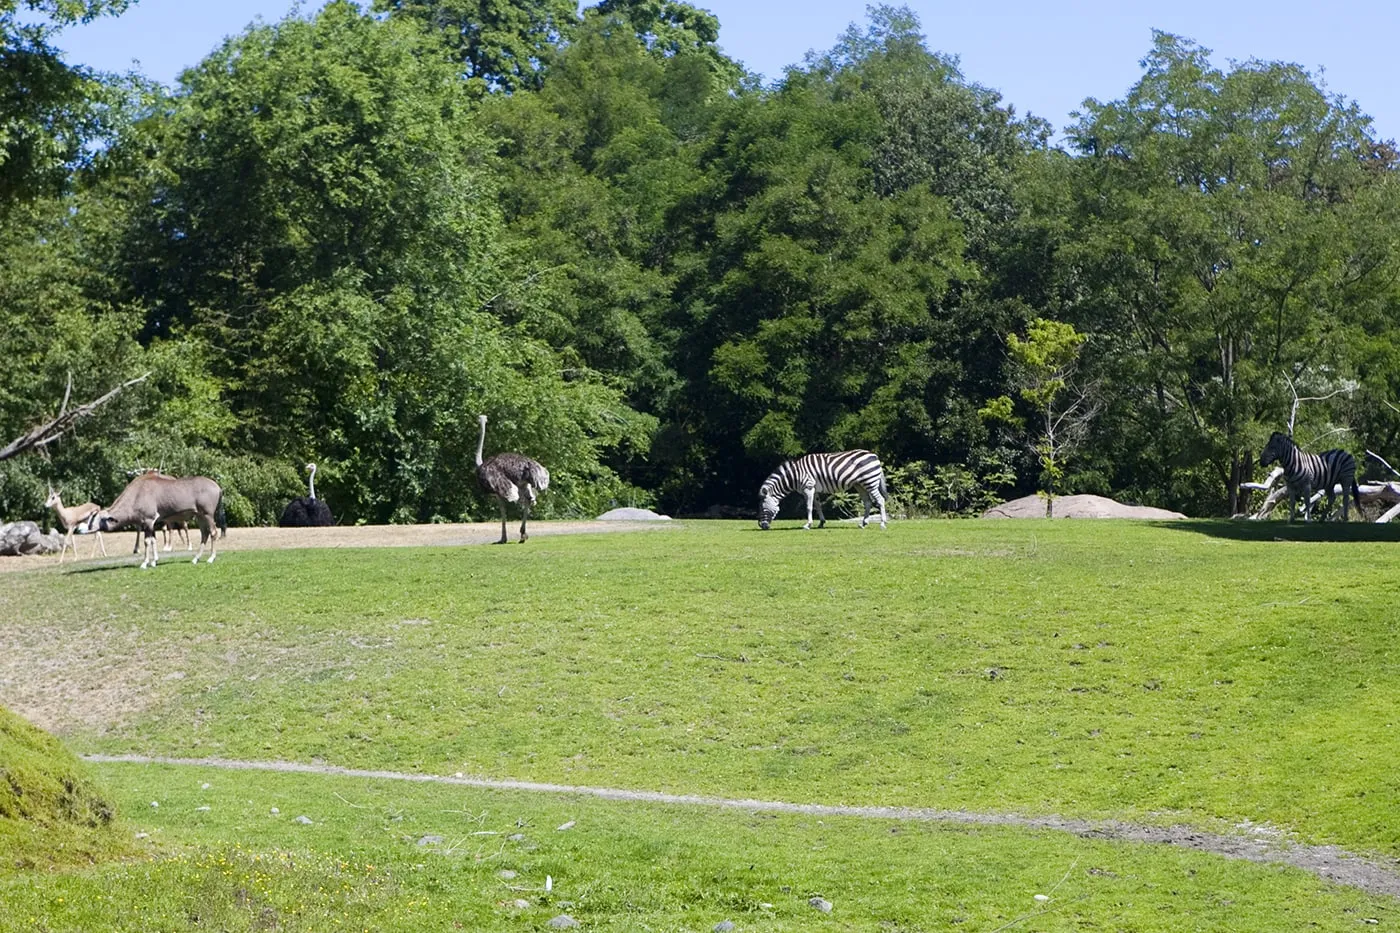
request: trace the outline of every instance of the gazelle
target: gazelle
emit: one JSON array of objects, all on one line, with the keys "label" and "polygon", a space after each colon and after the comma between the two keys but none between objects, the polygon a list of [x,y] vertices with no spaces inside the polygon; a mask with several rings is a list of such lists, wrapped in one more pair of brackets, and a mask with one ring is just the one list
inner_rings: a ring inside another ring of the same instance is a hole
[{"label": "gazelle", "polygon": [[156,473],[145,473],[135,477],[109,508],[96,512],[86,522],[92,530],[109,531],[134,525],[143,531],[146,547],[141,569],[157,564],[155,524],[163,520],[186,521],[192,518],[200,525],[201,545],[192,562],[197,564],[207,544],[212,552],[207,562],[212,563],[216,556],[217,531],[227,530],[222,507],[222,490],[218,483],[206,477],[169,477]]},{"label": "gazelle", "polygon": [[[50,487],[45,507],[53,508],[65,531],[65,535],[58,562],[62,563],[64,555],[70,546],[73,550],[75,562],[77,560],[76,545],[74,541],[75,533],[87,518],[101,510],[93,501],[70,507],[63,507],[59,490]],[[95,558],[100,546],[103,557],[107,556],[100,532],[96,536],[96,542],[91,556]]]}]

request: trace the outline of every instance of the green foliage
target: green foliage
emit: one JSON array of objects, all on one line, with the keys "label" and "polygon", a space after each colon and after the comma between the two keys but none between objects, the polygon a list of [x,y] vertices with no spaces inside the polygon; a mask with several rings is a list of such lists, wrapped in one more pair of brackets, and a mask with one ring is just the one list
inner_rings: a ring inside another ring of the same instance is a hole
[{"label": "green foliage", "polygon": [[1069,135],[1079,153],[1072,235],[1064,253],[1068,287],[1078,293],[1066,311],[1080,328],[1101,338],[1106,372],[1118,386],[1104,422],[1103,444],[1125,474],[1141,470],[1160,489],[1174,484],[1175,469],[1214,471],[1219,502],[1235,510],[1239,481],[1251,478],[1254,440],[1285,424],[1291,397],[1286,383],[1326,381],[1352,369],[1351,322],[1394,307],[1393,269],[1399,245],[1387,228],[1395,206],[1394,153],[1376,144],[1357,105],[1330,95],[1298,66],[1249,60],[1223,72],[1210,65],[1208,51],[1179,37],[1158,33],[1141,79],[1120,102],[1090,102]]},{"label": "green foliage", "polygon": [[[75,167],[86,161],[85,143],[109,128],[103,108],[110,100],[109,88],[88,69],[68,67],[52,43],[53,34],[64,26],[124,11],[130,0],[0,0],[0,220],[14,203],[64,190]],[[21,5],[29,15],[19,16]]]},{"label": "green foliage", "polygon": [[974,466],[959,464],[930,465],[926,462],[918,461],[886,470],[890,493],[887,499],[887,509],[891,516],[907,519],[943,517],[975,517],[1004,499],[1004,490],[1015,483],[1016,476],[1003,464],[994,460]]},{"label": "green foliage", "polygon": [[[122,0],[0,0],[0,325],[8,367],[0,375],[0,426],[11,438],[57,409],[72,373],[75,402],[149,369],[153,376],[39,458],[0,466],[0,513],[37,518],[36,494],[51,482],[110,498],[134,465],[187,463],[247,486],[230,494],[240,520],[268,522],[308,459],[324,463],[332,505],[345,521],[440,520],[484,513],[470,464],[476,414],[492,415],[491,447],[536,455],[559,479],[542,508],[571,516],[639,495],[676,514],[750,500],[755,482],[783,456],[857,446],[946,475],[940,498],[920,489],[914,512],[976,509],[965,475],[1015,471],[1019,488],[1089,489],[1204,515],[1237,510],[1261,439],[1284,424],[1295,394],[1320,398],[1299,409],[1299,436],[1397,455],[1399,384],[1400,157],[1353,104],[1295,65],[1250,60],[1221,69],[1189,39],[1157,33],[1139,79],[1116,101],[1089,100],[1067,135],[1071,152],[1048,148],[1052,129],[962,73],[955,54],[932,51],[911,9],[881,5],[767,89],[722,52],[716,16],[680,0],[606,0],[582,11],[562,0],[344,0],[233,36],[170,91],[133,76],[119,80],[65,67],[52,46],[55,28],[124,9]],[[1016,340],[1056,321],[1093,341],[1080,373],[1100,408],[1067,469],[1025,426],[1075,394],[1050,380],[1031,390]],[[20,25],[20,8],[48,16],[42,25]]]},{"label": "green foliage", "polygon": [[[519,444],[560,478],[546,508],[578,510],[598,498],[587,484],[613,482],[600,457],[621,442],[645,451],[652,422],[629,411],[610,382],[556,354],[488,311],[520,268],[504,246],[486,145],[471,116],[470,98],[451,65],[428,53],[417,29],[403,19],[378,20],[345,3],[331,3],[316,18],[251,28],[186,75],[184,91],[160,105],[159,162],[125,198],[161,205],[155,213],[133,210],[129,280],[141,283],[131,300],[151,309],[145,331],[186,335],[202,347],[224,404],[238,416],[221,442],[230,448],[210,474],[242,474],[250,489],[231,489],[231,513],[259,523],[274,518],[300,464],[313,458],[337,478],[326,491],[344,520],[405,521],[469,514],[478,502],[472,457],[477,413],[493,415],[493,446]],[[130,144],[147,144],[148,133],[137,133]]]},{"label": "green foliage", "polygon": [[547,66],[555,50],[570,37],[577,21],[577,5],[570,0],[375,0],[374,8],[405,20],[418,22],[437,41],[441,42],[463,69],[463,74],[474,95],[487,90],[516,91],[541,87]]},{"label": "green foliage", "polygon": [[[1032,409],[1034,430],[1029,443],[1041,467],[1040,484],[1047,501],[1047,516],[1052,515],[1053,499],[1065,476],[1065,462],[1082,441],[1091,421],[1099,409],[1094,388],[1074,384],[1081,350],[1087,338],[1068,323],[1038,318],[1029,323],[1027,338],[1023,339],[1012,333],[1007,336],[1008,350],[1015,367],[1013,376],[1019,395]],[[1011,399],[1001,396],[991,401],[978,412],[984,418],[1020,426],[1023,422],[1013,414]]]}]

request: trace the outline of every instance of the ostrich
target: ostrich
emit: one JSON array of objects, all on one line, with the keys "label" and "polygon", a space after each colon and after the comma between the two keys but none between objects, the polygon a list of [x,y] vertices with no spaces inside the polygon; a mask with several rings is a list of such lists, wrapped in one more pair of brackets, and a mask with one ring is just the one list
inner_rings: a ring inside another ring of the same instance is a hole
[{"label": "ostrich", "polygon": [[314,478],[317,468],[316,463],[307,463],[305,469],[309,475],[309,495],[295,499],[287,504],[279,520],[279,526],[292,527],[332,526],[335,522],[330,509],[324,502],[316,498],[314,486]]},{"label": "ostrich", "polygon": [[507,543],[506,516],[506,503],[520,501],[522,513],[522,522],[520,530],[520,542],[524,543],[528,538],[526,526],[530,509],[536,498],[536,493],[547,490],[549,481],[548,471],[536,461],[520,454],[509,452],[498,453],[483,461],[483,454],[487,415],[479,415],[480,433],[476,457],[478,479],[483,489],[497,498],[500,507],[502,526],[502,537],[496,544]]}]

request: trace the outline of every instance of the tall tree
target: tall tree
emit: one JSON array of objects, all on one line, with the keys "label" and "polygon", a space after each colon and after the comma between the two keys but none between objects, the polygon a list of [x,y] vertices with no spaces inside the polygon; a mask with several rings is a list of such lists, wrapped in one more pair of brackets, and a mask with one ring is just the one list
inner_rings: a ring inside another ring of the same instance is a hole
[{"label": "tall tree", "polygon": [[[835,49],[790,72],[776,89],[736,99],[719,120],[701,166],[709,181],[680,211],[696,251],[680,268],[673,326],[686,337],[677,342],[676,363],[688,386],[671,415],[672,494],[745,502],[752,494],[750,478],[780,457],[806,451],[867,445],[893,461],[962,459],[987,436],[976,409],[1003,389],[1003,333],[1019,328],[1030,315],[1021,300],[989,291],[968,231],[989,231],[1011,217],[1009,182],[1027,147],[1027,136],[992,95],[966,83],[950,60],[928,50],[909,10],[879,7],[867,29],[851,28]],[[959,202],[953,196],[975,178],[983,193]],[[977,234],[990,253],[991,235]]]},{"label": "tall tree", "polygon": [[74,167],[86,158],[85,144],[104,129],[104,84],[91,70],[67,65],[51,40],[61,28],[125,10],[130,0],[0,0],[0,212],[16,200],[60,191]]},{"label": "tall tree", "polygon": [[1113,450],[1124,474],[1138,476],[1190,509],[1238,511],[1239,481],[1250,478],[1253,446],[1283,419],[1288,379],[1305,385],[1339,379],[1349,366],[1343,327],[1348,315],[1379,300],[1395,266],[1379,215],[1364,208],[1377,173],[1366,166],[1374,149],[1368,121],[1353,104],[1329,95],[1296,65],[1250,61],[1223,71],[1210,65],[1209,51],[1176,36],[1158,33],[1140,80],[1120,102],[1089,101],[1068,136],[1078,152],[1073,242],[1065,252],[1067,312],[1077,324],[1104,337],[1116,374],[1116,416],[1104,421],[1113,436],[1129,442]]},{"label": "tall tree", "polygon": [[537,89],[543,82],[545,69],[555,50],[570,37],[578,19],[577,4],[569,0],[375,0],[375,9],[418,22],[447,46],[476,90],[505,90]]},{"label": "tall tree", "polygon": [[150,335],[191,333],[210,343],[225,396],[239,419],[231,447],[301,462],[314,456],[337,485],[343,515],[384,521],[459,516],[476,502],[471,473],[477,413],[491,414],[495,439],[537,456],[558,480],[547,507],[582,508],[611,487],[599,453],[625,436],[644,446],[646,425],[588,368],[563,365],[547,346],[504,327],[488,308],[511,284],[486,143],[471,114],[472,102],[452,63],[435,53],[412,23],[366,15],[352,3],[331,2],[313,19],[253,27],[186,74],[185,85],[131,142],[155,146],[158,165],[146,172],[150,187],[129,194],[148,207],[133,213],[132,298],[150,309]]}]

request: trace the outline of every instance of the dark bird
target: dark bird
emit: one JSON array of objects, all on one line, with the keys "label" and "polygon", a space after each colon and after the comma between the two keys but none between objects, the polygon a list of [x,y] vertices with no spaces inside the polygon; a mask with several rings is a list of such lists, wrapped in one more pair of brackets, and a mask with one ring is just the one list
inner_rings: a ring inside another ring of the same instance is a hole
[{"label": "dark bird", "polygon": [[497,498],[501,512],[502,536],[498,543],[507,543],[506,504],[516,502],[521,504],[522,520],[520,531],[520,543],[528,539],[526,525],[531,507],[535,502],[537,492],[548,490],[549,472],[536,461],[521,454],[509,452],[498,453],[483,461],[483,455],[487,416],[479,415],[480,434],[476,457],[478,479],[483,489]]},{"label": "dark bird", "polygon": [[287,504],[279,520],[279,525],[283,527],[299,527],[332,526],[335,522],[332,512],[324,501],[317,499],[314,487],[314,478],[317,468],[316,463],[308,463],[305,468],[309,475],[309,495],[292,500]]}]

